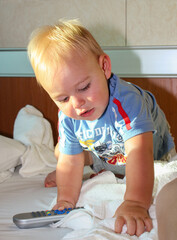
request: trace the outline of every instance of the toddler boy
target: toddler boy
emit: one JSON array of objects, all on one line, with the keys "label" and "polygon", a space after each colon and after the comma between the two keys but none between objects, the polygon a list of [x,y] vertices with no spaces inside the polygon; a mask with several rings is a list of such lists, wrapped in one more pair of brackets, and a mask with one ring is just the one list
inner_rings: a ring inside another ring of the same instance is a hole
[{"label": "toddler boy", "polygon": [[[115,213],[116,218],[115,227],[115,232],[120,233],[124,224],[127,224],[127,234],[140,236],[145,231],[150,231],[152,228],[152,222],[148,214],[148,210],[151,203],[154,178],[154,174],[153,163],[154,159],[160,159],[170,152],[174,147],[174,143],[169,131],[168,125],[164,115],[152,94],[132,84],[126,82],[120,79],[111,72],[111,62],[109,56],[105,54],[88,30],[83,27],[76,21],[65,21],[53,26],[46,26],[41,28],[34,32],[28,46],[28,54],[38,82],[39,82],[59,108],[59,134],[60,138],[59,145],[59,154],[56,172],[56,180],[58,192],[57,202],[53,209],[74,208],[78,199],[82,183],[83,170],[85,161],[97,169],[101,166],[114,172],[119,171],[123,165],[126,165],[126,190],[123,203],[117,209]],[[89,151],[93,153],[98,158],[86,158],[84,152]]]}]

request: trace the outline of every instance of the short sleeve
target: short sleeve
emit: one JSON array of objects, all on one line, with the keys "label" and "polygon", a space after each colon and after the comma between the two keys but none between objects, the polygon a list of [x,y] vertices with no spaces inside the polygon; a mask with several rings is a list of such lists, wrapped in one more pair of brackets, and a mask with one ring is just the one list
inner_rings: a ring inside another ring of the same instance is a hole
[{"label": "short sleeve", "polygon": [[153,103],[151,98],[149,94],[145,91],[141,89],[134,85],[126,83],[122,83],[122,84],[118,86],[122,89],[116,92],[121,92],[121,94],[115,94],[114,97],[113,101],[115,110],[117,112],[117,116],[119,124],[120,127],[121,125],[122,132],[122,136],[124,140],[125,141],[137,135],[150,131],[154,132],[154,125],[151,111],[153,107]]},{"label": "short sleeve", "polygon": [[60,111],[59,114],[59,137],[60,135],[59,148],[60,152],[65,154],[72,155],[78,154],[82,152],[83,150],[74,132],[74,120],[66,116]]}]

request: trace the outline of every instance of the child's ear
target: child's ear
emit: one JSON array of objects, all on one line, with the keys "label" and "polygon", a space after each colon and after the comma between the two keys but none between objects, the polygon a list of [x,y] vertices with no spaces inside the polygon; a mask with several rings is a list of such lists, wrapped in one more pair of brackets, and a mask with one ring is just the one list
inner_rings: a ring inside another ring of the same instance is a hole
[{"label": "child's ear", "polygon": [[100,54],[99,60],[99,64],[105,75],[106,79],[109,79],[111,76],[111,62],[110,57],[106,54],[102,54],[101,56]]}]

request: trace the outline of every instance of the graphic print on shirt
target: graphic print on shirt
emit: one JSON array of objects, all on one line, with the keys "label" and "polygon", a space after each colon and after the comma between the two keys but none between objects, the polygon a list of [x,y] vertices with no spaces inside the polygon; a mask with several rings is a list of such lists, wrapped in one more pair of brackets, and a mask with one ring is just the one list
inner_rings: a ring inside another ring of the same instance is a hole
[{"label": "graphic print on shirt", "polygon": [[125,153],[123,137],[122,136],[124,133],[121,126],[118,122],[117,117],[116,110],[113,106],[112,109],[112,113],[113,111],[115,121],[114,122],[115,127],[111,127],[111,125],[108,127],[103,126],[99,128],[94,129],[94,131],[88,130],[84,131],[78,135],[80,135],[79,141],[83,149],[86,150],[94,152],[99,158],[108,163],[114,165],[122,165],[126,164],[126,157]]}]

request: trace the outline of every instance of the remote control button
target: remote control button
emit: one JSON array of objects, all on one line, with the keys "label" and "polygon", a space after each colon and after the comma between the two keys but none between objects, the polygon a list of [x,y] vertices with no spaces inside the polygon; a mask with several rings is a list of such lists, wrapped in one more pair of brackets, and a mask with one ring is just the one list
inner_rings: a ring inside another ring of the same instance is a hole
[{"label": "remote control button", "polygon": [[32,216],[35,217],[36,217],[36,213],[34,212],[32,212]]},{"label": "remote control button", "polygon": [[41,211],[41,213],[43,216],[47,216],[46,215],[45,211]]},{"label": "remote control button", "polygon": [[39,218],[41,215],[41,214],[38,210],[36,213]]},{"label": "remote control button", "polygon": [[65,210],[56,210],[53,212],[57,215],[58,214],[64,214],[65,212]]},{"label": "remote control button", "polygon": [[46,211],[46,215],[49,216],[51,215],[51,211]]}]

